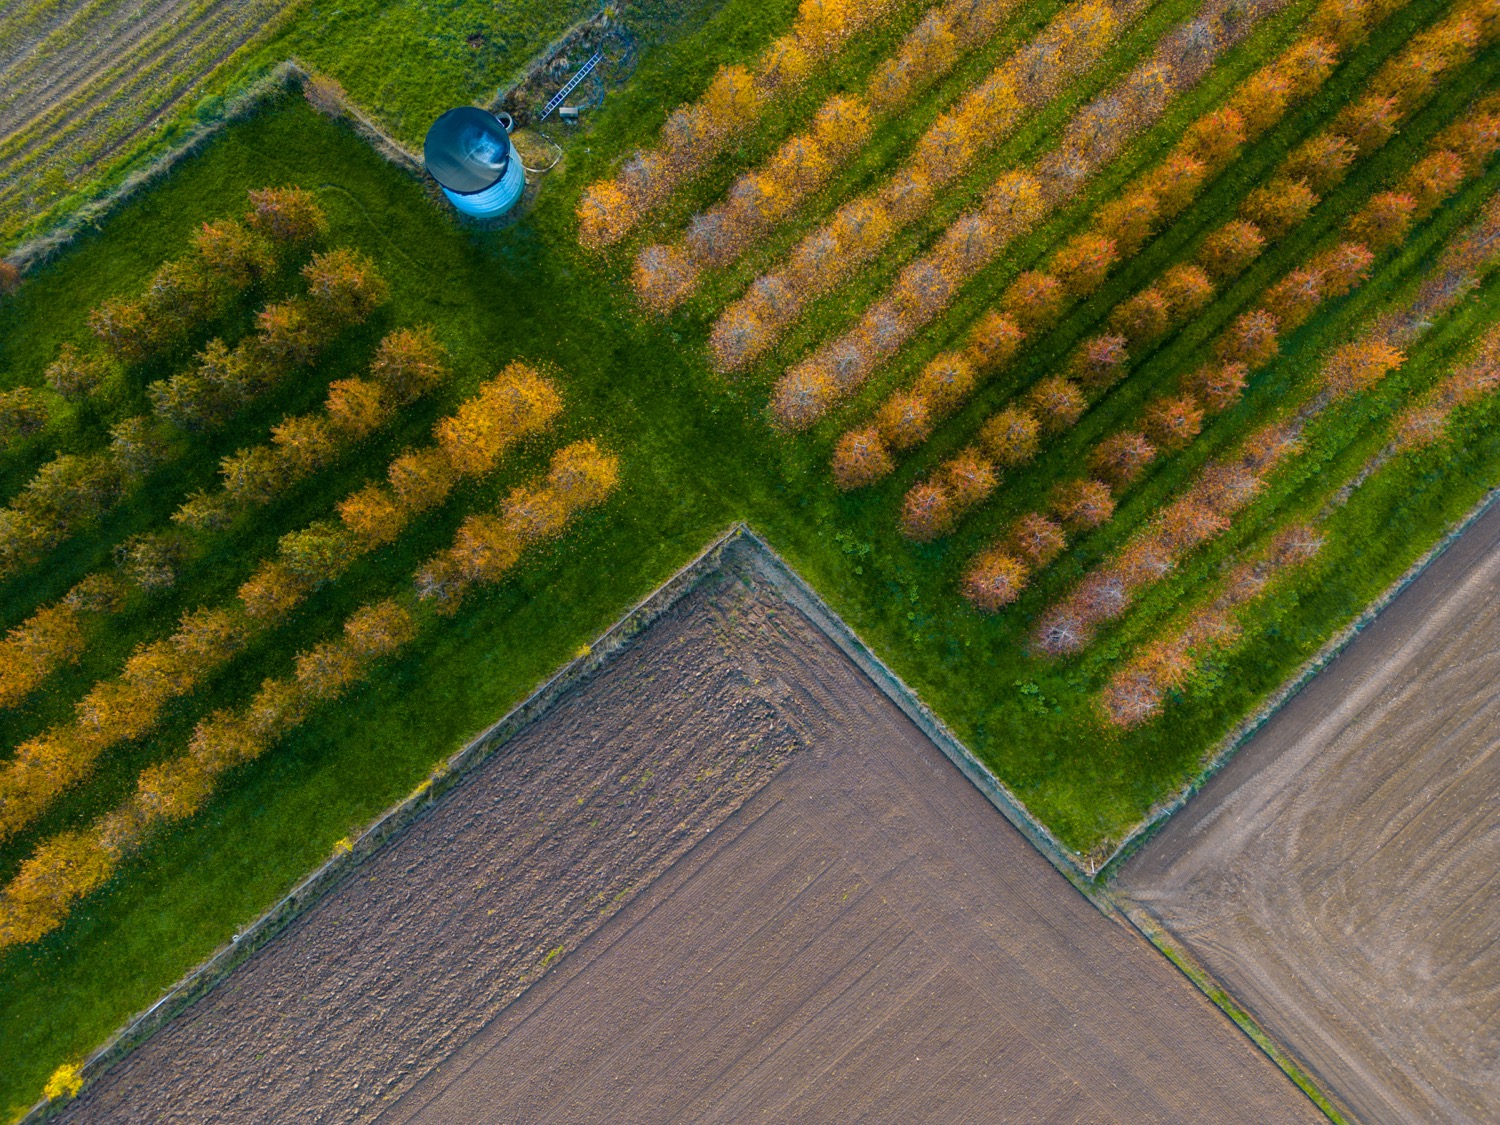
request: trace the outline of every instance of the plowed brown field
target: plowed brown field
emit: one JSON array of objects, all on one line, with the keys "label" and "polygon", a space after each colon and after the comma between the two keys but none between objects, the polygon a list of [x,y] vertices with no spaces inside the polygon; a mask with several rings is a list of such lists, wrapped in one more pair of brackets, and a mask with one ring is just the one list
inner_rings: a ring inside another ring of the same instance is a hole
[{"label": "plowed brown field", "polygon": [[150,130],[185,96],[191,96],[216,67],[267,27],[292,0],[61,0],[0,6],[0,214],[16,227],[60,192]]},{"label": "plowed brown field", "polygon": [[1117,887],[1150,912],[1360,1119],[1371,1122],[1500,1122],[1500,743],[1500,510],[1498,506],[1480,520],[1265,728],[1122,872]]},{"label": "plowed brown field", "polygon": [[1322,1120],[1313,1105],[1161,956],[1079,896],[880,692],[803,616],[747,573],[715,579],[686,598],[622,657],[492,758],[433,811],[188,1012],[93,1086],[67,1113],[67,1121],[286,1121],[557,1122],[772,1121],[1289,1122]]}]

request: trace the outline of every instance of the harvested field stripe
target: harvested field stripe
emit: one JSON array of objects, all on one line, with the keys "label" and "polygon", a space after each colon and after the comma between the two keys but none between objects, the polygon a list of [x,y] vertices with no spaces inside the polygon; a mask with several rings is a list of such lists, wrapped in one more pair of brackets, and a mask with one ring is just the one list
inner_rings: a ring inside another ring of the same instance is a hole
[{"label": "harvested field stripe", "polygon": [[44,83],[35,97],[15,99],[30,111],[24,124],[18,123],[0,142],[0,205],[16,216],[4,228],[18,229],[26,212],[37,209],[57,188],[54,179],[77,178],[126,145],[241,48],[274,29],[291,8],[278,0],[261,0],[252,6],[236,5],[227,19],[228,4],[207,0],[184,17],[192,22],[159,26],[149,21],[139,26],[150,34],[131,46],[130,64],[85,76],[77,89],[51,83],[52,71],[41,72],[34,81]]},{"label": "harvested field stripe", "polygon": [[[1500,1104],[1485,1072],[1466,1064],[1468,1044],[1492,1036],[1494,916],[1470,894],[1493,883],[1494,708],[1498,513],[1491,507],[1429,565],[1326,667],[1302,687],[1116,874],[1113,888],[1132,916],[1168,948],[1180,945],[1201,978],[1227,993],[1327,1087],[1350,1120],[1483,1122],[1494,1119]],[[1416,990],[1402,987],[1403,967],[1416,961],[1448,967]],[[1238,909],[1227,910],[1222,886],[1235,885]]]}]

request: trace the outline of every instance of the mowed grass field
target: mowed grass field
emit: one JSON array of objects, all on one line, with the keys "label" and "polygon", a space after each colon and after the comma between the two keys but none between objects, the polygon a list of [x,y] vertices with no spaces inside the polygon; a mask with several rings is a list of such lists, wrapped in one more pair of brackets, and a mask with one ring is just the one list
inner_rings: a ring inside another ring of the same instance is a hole
[{"label": "mowed grass field", "polygon": [[[1108,637],[1084,658],[1052,663],[1029,655],[1026,638],[1037,614],[1187,481],[1210,453],[1228,446],[1369,315],[1402,302],[1441,246],[1500,187],[1500,171],[1471,178],[1349,297],[1325,303],[1255,378],[1241,403],[1209,424],[1193,453],[1162,462],[1102,535],[1081,539],[1024,600],[995,617],[979,615],[957,594],[960,575],[1001,518],[922,547],[899,534],[900,497],[1006,389],[997,385],[927,451],[879,487],[845,494],[827,473],[836,426],[788,437],[767,425],[774,361],[735,381],[711,373],[707,333],[732,280],[666,320],[643,316],[627,282],[636,241],[603,256],[579,249],[574,208],[585,186],[653,137],[673,106],[700,93],[718,65],[751,57],[791,22],[796,6],[733,0],[700,24],[688,21],[644,56],[638,73],[573,141],[530,216],[500,231],[468,228],[350,133],[290,97],[230,131],[26,282],[0,309],[0,365],[9,386],[37,386],[62,342],[85,342],[87,310],[108,296],[136,293],[162,260],[181,252],[198,223],[243,212],[246,189],[292,183],[313,191],[332,221],[327,241],[369,254],[393,289],[390,304],[298,379],[172,464],[99,526],[0,589],[2,623],[13,626],[110,560],[117,543],[162,524],[190,492],[213,481],[219,457],[264,439],[272,422],[321,401],[328,381],[362,371],[387,328],[429,321],[452,357],[454,384],[345,459],[226,532],[163,599],[119,618],[23,708],[0,717],[8,747],[65,718],[89,685],[116,672],[132,645],[164,635],[180,611],[225,600],[282,533],[326,513],[512,358],[552,365],[565,403],[559,429],[355,568],[168,714],[155,735],[105,756],[93,776],[0,850],[7,881],[42,839],[88,823],[132,793],[139,770],[180,751],[196,721],[215,708],[239,704],[364,602],[409,588],[412,570],[451,540],[460,519],[543,469],[553,443],[590,436],[621,457],[622,489],[611,502],[411,647],[366,686],[236,773],[199,814],[157,837],[54,933],[0,959],[0,1107],[14,1113],[31,1103],[56,1065],[81,1056],[328,855],[335,843],[420,782],[434,764],[491,721],[732,521],[746,519],[765,535],[1069,848],[1104,849],[1193,773],[1215,741],[1500,479],[1500,446],[1488,404],[1464,416],[1459,441],[1388,466],[1331,519],[1320,562],[1264,602],[1245,642],[1191,681],[1160,722],[1128,735],[1102,729],[1093,701],[1130,636]],[[1349,53],[1322,89],[1264,135],[1175,222],[1064,322],[1039,354],[1055,360],[1144,278],[1182,255],[1289,151],[1332,119],[1384,59],[1449,8],[1424,2],[1405,6]],[[1186,365],[1205,339],[1369,194],[1412,163],[1433,135],[1493,85],[1500,54],[1490,47],[1448,79],[1377,154],[1359,163],[1296,235],[1267,256],[1089,416],[1101,430]],[[1138,171],[1156,164],[1191,122],[1298,36],[1305,3],[1268,16],[1067,204],[980,274],[919,344],[934,351]],[[1132,23],[1100,61],[1021,127],[849,286],[813,306],[782,355],[842,329],[999,171],[1053,145],[1073,111],[1140,60],[1197,5],[1166,0]],[[1382,441],[1391,402],[1434,381],[1494,318],[1496,283],[1488,282],[1425,338],[1399,377],[1320,444],[1313,468],[1270,491],[1249,521],[1200,551],[1154,595],[1163,615],[1267,525],[1321,504],[1327,480],[1356,469]],[[672,233],[839,89],[857,89],[917,18],[908,6],[773,109],[640,233],[644,240]],[[884,175],[940,110],[1051,16],[1043,4],[967,58],[742,265],[741,285],[847,195]],[[179,369],[209,331],[171,358],[133,372],[116,396],[55,410],[51,429],[0,460],[0,485],[11,498],[52,451],[96,448],[107,424],[140,408],[144,382]],[[1063,446],[1007,482],[1017,510],[1077,467]],[[212,329],[243,334],[251,304]],[[458,82],[443,100],[464,101],[471,89]]]}]

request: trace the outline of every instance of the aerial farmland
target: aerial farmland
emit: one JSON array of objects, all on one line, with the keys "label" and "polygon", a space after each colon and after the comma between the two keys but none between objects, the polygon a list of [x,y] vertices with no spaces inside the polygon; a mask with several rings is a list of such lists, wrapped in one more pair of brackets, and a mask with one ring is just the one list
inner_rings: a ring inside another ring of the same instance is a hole
[{"label": "aerial farmland", "polygon": [[620,4],[20,3],[0,10],[0,1116],[13,1121],[1494,1121],[1500,1114],[1493,879],[1500,815],[1490,742],[1500,354],[1500,0],[637,0]]}]

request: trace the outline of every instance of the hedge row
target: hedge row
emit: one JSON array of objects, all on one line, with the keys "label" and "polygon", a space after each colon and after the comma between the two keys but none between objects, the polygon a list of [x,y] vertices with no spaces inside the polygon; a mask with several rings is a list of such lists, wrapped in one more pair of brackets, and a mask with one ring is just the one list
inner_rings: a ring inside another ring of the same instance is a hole
[{"label": "hedge row", "polygon": [[91,618],[108,616],[120,607],[126,592],[122,585],[108,575],[92,575],[78,584],[56,603],[38,610],[24,622],[12,629],[0,646],[0,708],[16,707],[60,666],[78,662],[87,647],[86,626]]},{"label": "hedge row", "polygon": [[[293,484],[328,464],[347,447],[387,423],[396,413],[449,378],[442,351],[428,327],[393,331],[379,345],[367,379],[353,378],[332,383],[323,415],[293,416],[273,428],[273,443],[242,451],[223,460],[224,488],[216,493],[199,492],[187,500],[173,516],[175,522],[196,532],[221,529],[252,506],[265,504]],[[101,573],[89,577],[60,601],[37,611],[0,643],[0,708],[16,706],[62,664],[77,662],[85,648],[84,621],[91,617],[107,616],[124,603],[131,591],[150,595],[173,586],[192,549],[180,531],[137,535],[116,549],[119,578]]]},{"label": "hedge row", "polygon": [[327,232],[327,219],[311,194],[296,187],[253,190],[249,193],[252,206],[243,223],[232,219],[204,224],[195,235],[192,251],[160,266],[138,298],[111,298],[89,312],[89,327],[107,354],[122,363],[137,363],[180,342],[194,329],[223,314],[233,296],[273,276],[287,257],[319,240]]},{"label": "hedge row", "polygon": [[1469,359],[1406,409],[1391,427],[1391,441],[1335,491],[1312,524],[1295,523],[1275,534],[1269,548],[1247,562],[1235,565],[1210,599],[1189,613],[1165,638],[1139,646],[1124,668],[1114,674],[1097,698],[1098,710],[1107,724],[1122,728],[1136,727],[1161,715],[1172,692],[1184,686],[1208,659],[1223,656],[1242,637],[1240,624],[1252,604],[1270,593],[1289,570],[1310,560],[1322,546],[1324,536],[1316,528],[1347,502],[1358,487],[1393,458],[1446,440],[1453,414],[1494,394],[1500,387],[1500,327],[1492,326],[1473,349]]},{"label": "hedge row", "polygon": [[1111,678],[1096,700],[1098,709],[1108,724],[1125,730],[1143,724],[1160,715],[1168,693],[1185,685],[1199,666],[1213,656],[1225,653],[1241,636],[1240,622],[1251,606],[1295,570],[1317,556],[1324,544],[1324,536],[1309,524],[1296,523],[1280,531],[1265,550],[1249,560],[1233,566],[1208,600],[1189,615],[1186,621],[1167,636],[1142,646]]}]

